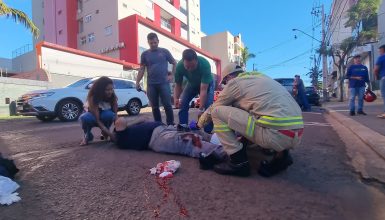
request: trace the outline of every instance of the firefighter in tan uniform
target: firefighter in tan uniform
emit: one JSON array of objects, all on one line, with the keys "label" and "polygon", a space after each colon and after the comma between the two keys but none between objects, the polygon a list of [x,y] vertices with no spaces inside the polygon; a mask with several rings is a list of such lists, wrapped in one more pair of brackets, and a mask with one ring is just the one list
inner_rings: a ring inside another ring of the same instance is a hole
[{"label": "firefighter in tan uniform", "polygon": [[269,162],[263,161],[260,166],[259,173],[264,176],[271,176],[285,169],[293,163],[288,150],[294,147],[300,143],[304,125],[301,110],[296,102],[284,87],[274,80],[260,73],[254,72],[244,72],[241,67],[234,64],[230,64],[223,69],[222,78],[222,84],[226,84],[214,104],[203,113],[198,122],[198,127],[202,127],[212,121],[214,124],[214,130],[225,150],[229,156],[230,160],[214,165],[214,171],[221,174],[245,176],[250,175],[250,167],[247,156],[245,146],[239,141],[238,134],[265,149],[270,149],[276,152],[273,160]]}]

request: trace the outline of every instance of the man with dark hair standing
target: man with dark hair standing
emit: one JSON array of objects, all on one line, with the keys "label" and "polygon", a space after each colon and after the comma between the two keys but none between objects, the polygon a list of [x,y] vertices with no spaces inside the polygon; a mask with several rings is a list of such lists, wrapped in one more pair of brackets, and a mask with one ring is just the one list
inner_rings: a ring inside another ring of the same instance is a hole
[{"label": "man with dark hair standing", "polygon": [[355,97],[358,96],[358,109],[357,114],[363,115],[367,115],[366,114],[363,110],[363,100],[365,89],[365,83],[369,83],[368,71],[367,67],[362,64],[361,63],[361,57],[360,55],[356,55],[353,60],[354,64],[353,64],[348,68],[346,77],[349,81],[349,94],[350,92],[349,105],[350,115],[353,116],[355,115]]},{"label": "man with dark hair standing", "polygon": [[300,77],[299,75],[295,75],[294,83],[294,87],[296,91],[293,91],[294,95],[295,95],[298,102],[300,102],[301,107],[303,111],[311,111],[311,107],[308,101],[308,99],[305,93],[305,87],[303,81]]},{"label": "man with dark hair standing", "polygon": [[377,117],[385,119],[385,44],[379,47],[379,53],[380,55],[377,60],[376,65],[374,69],[374,72],[378,80],[380,80],[380,83],[381,95],[383,99],[384,105],[383,113],[377,116]]},{"label": "man with dark hair standing", "polygon": [[[144,51],[141,55],[140,68],[136,82],[136,86],[139,91],[140,87],[140,82],[143,77],[145,69],[147,68],[147,95],[149,99],[152,109],[153,116],[155,121],[162,122],[159,106],[159,96],[160,98],[165,110],[168,125],[174,124],[174,119],[171,100],[171,91],[169,83],[169,79],[172,78],[175,72],[176,64],[175,60],[171,54],[167,49],[158,47],[159,41],[158,36],[154,33],[149,33],[147,36],[148,43],[151,49]],[[171,74],[169,74],[168,67],[168,63],[172,64],[172,69]]]},{"label": "man with dark hair standing", "polygon": [[[201,105],[199,106],[200,114],[201,114],[213,103],[214,93],[214,82],[210,64],[206,59],[202,57],[197,55],[195,51],[191,49],[187,49],[183,51],[182,60],[178,62],[176,69],[175,77],[174,102],[176,107],[180,107],[179,116],[179,123],[182,128],[188,128],[188,119],[189,103],[195,96],[199,94],[200,100]],[[212,129],[212,123],[204,128],[206,132],[210,133]],[[182,94],[182,87],[183,77],[187,79],[187,84],[183,90]]]}]

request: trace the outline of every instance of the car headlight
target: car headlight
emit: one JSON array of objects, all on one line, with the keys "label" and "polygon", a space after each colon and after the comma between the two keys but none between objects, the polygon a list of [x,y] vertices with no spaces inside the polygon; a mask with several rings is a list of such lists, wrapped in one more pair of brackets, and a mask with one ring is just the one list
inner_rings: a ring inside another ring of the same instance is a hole
[{"label": "car headlight", "polygon": [[43,93],[37,93],[31,94],[29,95],[31,99],[38,98],[45,98],[53,95],[55,93],[53,92],[47,92]]}]

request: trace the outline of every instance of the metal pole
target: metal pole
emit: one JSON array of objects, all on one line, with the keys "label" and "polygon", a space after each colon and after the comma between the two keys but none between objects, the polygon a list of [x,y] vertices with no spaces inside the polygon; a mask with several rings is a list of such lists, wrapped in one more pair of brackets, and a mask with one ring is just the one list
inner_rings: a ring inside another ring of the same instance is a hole
[{"label": "metal pole", "polygon": [[[322,68],[323,86],[323,100],[324,102],[328,101],[327,82],[328,84],[327,74],[327,56],[324,52],[322,56],[323,61],[322,64]],[[326,49],[326,41],[325,24],[325,20],[324,5],[322,5],[322,48],[325,49]]]}]

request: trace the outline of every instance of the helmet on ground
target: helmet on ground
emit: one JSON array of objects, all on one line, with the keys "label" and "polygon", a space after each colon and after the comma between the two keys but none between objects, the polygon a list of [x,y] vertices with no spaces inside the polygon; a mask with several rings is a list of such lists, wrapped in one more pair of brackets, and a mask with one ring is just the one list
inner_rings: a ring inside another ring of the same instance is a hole
[{"label": "helmet on ground", "polygon": [[367,89],[365,93],[364,94],[364,100],[367,102],[371,102],[375,101],[377,97],[371,90]]},{"label": "helmet on ground", "polygon": [[243,68],[235,63],[229,63],[223,70],[221,76],[221,84],[222,82],[226,77],[227,76],[233,73],[239,73],[244,72]]}]

